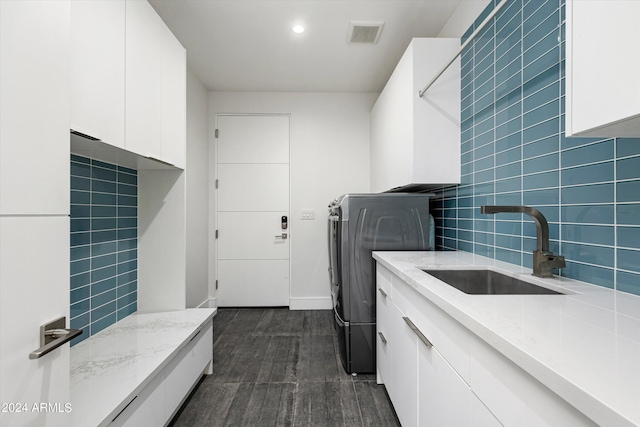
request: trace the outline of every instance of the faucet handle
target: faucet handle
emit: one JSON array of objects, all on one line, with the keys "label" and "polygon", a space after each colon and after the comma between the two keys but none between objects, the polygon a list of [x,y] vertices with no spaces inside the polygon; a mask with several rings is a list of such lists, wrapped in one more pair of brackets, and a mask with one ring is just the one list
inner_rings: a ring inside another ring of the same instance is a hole
[{"label": "faucet handle", "polygon": [[560,255],[555,255],[551,252],[547,251],[534,251],[533,254],[534,258],[533,269],[534,270],[533,275],[539,277],[553,277],[552,270],[566,267],[565,257]]},{"label": "faucet handle", "polygon": [[542,270],[543,269],[550,269],[548,270],[554,269],[565,268],[566,266],[565,257],[560,255],[553,255],[553,253],[549,253],[546,261],[541,262],[540,266]]}]

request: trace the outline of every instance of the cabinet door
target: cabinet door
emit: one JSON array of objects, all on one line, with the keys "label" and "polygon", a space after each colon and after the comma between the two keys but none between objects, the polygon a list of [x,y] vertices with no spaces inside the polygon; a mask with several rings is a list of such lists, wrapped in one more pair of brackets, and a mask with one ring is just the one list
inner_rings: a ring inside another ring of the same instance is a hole
[{"label": "cabinet door", "polygon": [[121,148],[125,148],[125,0],[85,0],[87,1],[71,1],[71,129],[75,130],[99,139],[106,143]]},{"label": "cabinet door", "polygon": [[531,427],[556,426],[577,426],[586,427],[595,425],[592,421],[552,391],[501,354],[488,344],[478,338],[473,340],[471,349],[472,361],[468,382],[475,395],[486,405],[500,422],[507,426]]},{"label": "cabinet door", "polygon": [[69,1],[7,1],[1,0],[0,14],[0,215],[27,214],[53,214],[68,215],[70,207],[69,174],[70,148],[69,135],[70,33]]},{"label": "cabinet door", "polygon": [[199,379],[208,363],[212,360],[213,354],[213,327],[211,322],[209,325],[204,327],[180,352],[165,368],[164,393],[164,420],[169,421],[189,394],[189,392]]},{"label": "cabinet door", "polygon": [[418,390],[419,426],[470,426],[470,404],[471,392],[470,388],[434,347],[429,347],[421,342],[418,345]]},{"label": "cabinet door", "polygon": [[160,89],[162,98],[161,125],[161,148],[162,160],[184,169],[186,156],[186,51],[180,43],[165,24],[161,21],[162,61],[162,84]]},{"label": "cabinet door", "polygon": [[393,392],[393,382],[392,365],[393,367],[391,348],[393,344],[393,335],[391,317],[391,309],[392,303],[388,296],[382,288],[378,286],[378,291],[376,303],[377,319],[377,384],[384,384],[389,394]]},{"label": "cabinet door", "polygon": [[494,415],[482,402],[472,391],[470,394],[470,425],[473,427],[501,427],[502,425],[499,421]]},{"label": "cabinet door", "polygon": [[418,340],[417,336],[403,318],[404,314],[397,307],[393,306],[392,312],[393,332],[393,360],[392,373],[394,385],[390,396],[399,419],[403,426],[408,427],[417,425],[417,374]]},{"label": "cabinet door", "polygon": [[[640,43],[640,1],[619,0],[579,1],[569,0],[567,4],[567,31],[566,35],[567,53],[567,116],[566,130],[568,135],[593,136],[640,136]],[[594,32],[594,23],[598,29]]]},{"label": "cabinet door", "polygon": [[160,372],[125,408],[121,413],[114,418],[108,427],[155,427],[165,425],[165,416],[163,404],[165,389],[163,382],[164,373]]},{"label": "cabinet door", "polygon": [[[28,354],[40,347],[39,338],[39,327],[61,316],[70,317],[69,290],[69,218],[64,216],[10,217],[0,216],[0,282],[1,286],[0,311],[0,402],[31,402],[39,402],[43,400],[53,402],[69,402],[70,390],[70,345],[66,344],[37,360],[29,360]],[[41,426],[60,427],[69,425],[71,414],[54,414],[43,412],[18,413],[0,411],[0,426]],[[63,6],[50,1],[36,2],[15,1],[22,7],[55,5]],[[4,14],[9,1],[0,1],[0,11]],[[45,16],[51,19],[53,14]]]},{"label": "cabinet door", "polygon": [[472,338],[472,333],[398,277],[393,276],[394,292],[393,300],[404,313],[410,317],[416,326],[434,345],[438,351],[457,372],[461,377],[465,378],[469,371],[470,358],[469,351],[469,342]]},{"label": "cabinet door", "polygon": [[126,93],[125,148],[142,156],[162,159],[161,148],[161,89],[162,75],[161,71],[162,63],[162,20],[147,1],[135,0],[126,0],[126,65],[125,69]]}]

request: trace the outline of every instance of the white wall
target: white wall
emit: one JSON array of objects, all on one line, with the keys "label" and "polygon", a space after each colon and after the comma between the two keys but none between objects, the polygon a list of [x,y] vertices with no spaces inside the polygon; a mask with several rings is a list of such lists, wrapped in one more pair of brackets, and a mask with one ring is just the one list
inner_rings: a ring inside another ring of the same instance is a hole
[{"label": "white wall", "polygon": [[445,25],[438,35],[438,37],[453,37],[460,38],[469,28],[480,14],[487,6],[491,0],[463,0],[449,20]]},{"label": "white wall", "polygon": [[208,282],[209,247],[208,238],[209,212],[209,181],[208,92],[205,87],[190,70],[187,70],[187,124],[186,169],[186,307],[208,306],[209,293]]},{"label": "white wall", "polygon": [[[331,308],[328,280],[327,225],[327,206],[331,200],[344,193],[368,192],[370,187],[369,176],[369,166],[370,110],[378,94],[348,93],[333,94],[325,93],[286,93],[210,92],[209,97],[209,113],[211,128],[214,129],[216,114],[224,113],[291,113],[291,301],[291,309],[326,309]],[[214,257],[210,256],[210,295],[215,295]],[[210,185],[210,215],[212,225],[215,217],[215,189]],[[315,209],[315,220],[311,221],[300,219],[302,209]],[[213,148],[210,152],[210,172],[215,177],[215,159]],[[210,254],[214,253],[215,239],[211,238]]]}]

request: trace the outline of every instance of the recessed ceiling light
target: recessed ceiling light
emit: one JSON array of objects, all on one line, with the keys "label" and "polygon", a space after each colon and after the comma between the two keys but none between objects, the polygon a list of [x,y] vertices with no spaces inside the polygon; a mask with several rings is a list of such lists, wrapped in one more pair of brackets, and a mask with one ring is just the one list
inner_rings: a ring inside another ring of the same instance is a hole
[{"label": "recessed ceiling light", "polygon": [[292,28],[293,32],[294,32],[298,34],[303,33],[305,29],[302,25],[296,25]]}]

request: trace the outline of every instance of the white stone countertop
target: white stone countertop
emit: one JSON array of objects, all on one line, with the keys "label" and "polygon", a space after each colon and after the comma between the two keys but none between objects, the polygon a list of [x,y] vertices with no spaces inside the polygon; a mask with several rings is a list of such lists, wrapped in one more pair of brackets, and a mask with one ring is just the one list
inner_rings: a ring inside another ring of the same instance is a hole
[{"label": "white stone countertop", "polygon": [[[605,426],[640,426],[640,297],[626,293],[561,277],[542,279],[531,276],[531,269],[464,252],[374,252],[373,257],[384,266],[524,370],[600,425]],[[460,269],[485,267],[566,293],[550,297],[546,295],[468,295],[423,272],[420,268],[437,269]]]},{"label": "white stone countertop", "polygon": [[107,425],[169,362],[216,313],[216,309],[200,308],[177,311],[154,313],[134,313],[101,331],[71,348],[70,385],[70,392],[72,408],[71,417],[71,426],[86,427]]}]

